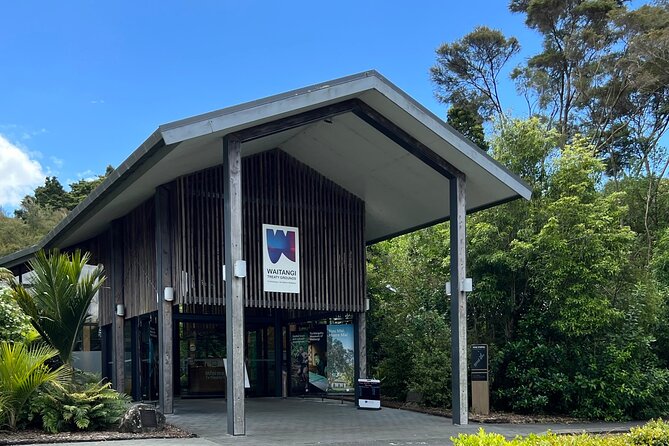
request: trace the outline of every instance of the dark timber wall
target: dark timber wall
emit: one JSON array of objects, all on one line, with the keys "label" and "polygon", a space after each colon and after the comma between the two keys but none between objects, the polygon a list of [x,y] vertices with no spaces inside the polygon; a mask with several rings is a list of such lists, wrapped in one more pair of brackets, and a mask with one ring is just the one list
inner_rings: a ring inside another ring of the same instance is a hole
[{"label": "dark timber wall", "polygon": [[71,249],[79,249],[85,252],[89,252],[91,256],[88,263],[91,265],[97,265],[102,264],[104,268],[104,274],[106,279],[98,294],[99,324],[104,325],[111,323],[113,320],[113,303],[110,285],[111,279],[111,257],[109,233],[105,232],[96,237],[89,239]]},{"label": "dark timber wall", "polygon": [[130,318],[157,310],[156,301],[155,276],[156,272],[155,253],[155,215],[154,202],[151,198],[122,218],[123,250],[123,264],[124,268],[123,281],[123,292],[125,304],[125,317]]},{"label": "dark timber wall", "polygon": [[[243,158],[244,250],[249,272],[245,281],[245,299],[247,307],[335,311],[363,311],[365,296],[364,204],[361,200],[278,149]],[[173,202],[175,212],[172,226],[173,254],[173,276],[178,303],[191,304],[224,305],[223,260],[223,168],[216,167],[179,178],[176,182],[176,191]],[[299,227],[300,236],[301,294],[267,293],[262,291],[262,223]]]},{"label": "dark timber wall", "polygon": [[[364,202],[279,149],[243,158],[244,250],[248,271],[244,292],[247,307],[303,310],[360,312],[364,310],[365,282]],[[173,256],[171,270],[177,303],[185,305],[183,311],[220,313],[224,304],[223,258],[223,173],[221,167],[215,167],[178,178],[171,189],[170,206],[172,210],[170,224]],[[122,235],[122,246],[116,247],[122,257],[125,319],[156,311],[155,266],[155,203],[152,197],[118,221]],[[262,292],[262,223],[299,227],[300,238],[301,294]],[[111,291],[111,237],[109,230],[76,246],[92,253],[91,264],[104,264],[107,281],[100,294],[100,325],[113,323],[115,307]]]}]

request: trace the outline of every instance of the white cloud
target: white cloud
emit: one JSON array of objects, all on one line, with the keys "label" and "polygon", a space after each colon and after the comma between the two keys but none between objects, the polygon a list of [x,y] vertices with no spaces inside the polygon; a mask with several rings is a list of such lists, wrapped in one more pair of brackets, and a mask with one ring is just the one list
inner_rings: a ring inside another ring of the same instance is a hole
[{"label": "white cloud", "polygon": [[50,159],[53,164],[56,168],[62,168],[64,163],[64,161],[63,160],[59,158],[54,156],[50,156]]},{"label": "white cloud", "polygon": [[45,174],[42,167],[38,161],[32,159],[28,151],[23,150],[0,134],[0,207],[11,208],[16,208],[24,196],[33,192],[34,188],[44,183]]}]

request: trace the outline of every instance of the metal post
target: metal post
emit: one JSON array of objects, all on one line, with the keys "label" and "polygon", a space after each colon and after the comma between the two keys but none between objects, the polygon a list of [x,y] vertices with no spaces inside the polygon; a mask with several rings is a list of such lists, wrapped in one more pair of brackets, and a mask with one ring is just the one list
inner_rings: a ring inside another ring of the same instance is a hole
[{"label": "metal post", "polygon": [[464,175],[458,175],[449,180],[450,198],[450,249],[451,261],[450,265],[451,281],[451,329],[452,347],[451,351],[452,359],[452,402],[453,424],[460,425],[468,424],[467,356],[466,294],[463,289],[463,285],[466,275],[466,243],[465,222],[466,216],[465,179]]},{"label": "metal post", "polygon": [[226,135],[223,139],[224,197],[224,239],[226,279],[225,284],[227,373],[226,401],[227,405],[227,433],[233,435],[245,435],[244,366],[244,304],[242,279],[233,275],[235,261],[242,260],[242,180],[241,157],[241,142],[239,138],[233,135]]}]

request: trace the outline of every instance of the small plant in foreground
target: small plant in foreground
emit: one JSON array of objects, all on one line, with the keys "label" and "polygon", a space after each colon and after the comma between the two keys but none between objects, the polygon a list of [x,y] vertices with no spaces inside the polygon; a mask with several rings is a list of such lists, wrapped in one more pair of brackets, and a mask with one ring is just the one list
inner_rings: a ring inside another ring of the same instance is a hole
[{"label": "small plant in foreground", "polygon": [[531,434],[525,437],[518,436],[512,440],[508,440],[502,435],[495,433],[488,433],[481,429],[475,434],[461,434],[457,437],[451,437],[454,446],[669,446],[669,424],[661,420],[652,420],[645,425],[631,429],[630,433],[617,435],[592,435],[588,434],[574,435],[560,435],[550,432],[543,434]]},{"label": "small plant in foreground", "polygon": [[34,393],[43,385],[51,383],[55,389],[61,385],[58,383],[68,379],[68,373],[62,366],[52,370],[47,363],[58,354],[56,350],[38,343],[28,346],[19,342],[14,343],[0,342],[0,425],[5,424],[11,429],[15,430],[21,414],[24,407]]},{"label": "small plant in foreground", "polygon": [[41,418],[44,430],[53,433],[67,431],[87,430],[85,431],[103,430],[117,424],[129,405],[129,398],[111,388],[111,383],[97,382],[74,383],[63,386],[48,386],[36,397],[32,400],[31,405],[32,418]]}]

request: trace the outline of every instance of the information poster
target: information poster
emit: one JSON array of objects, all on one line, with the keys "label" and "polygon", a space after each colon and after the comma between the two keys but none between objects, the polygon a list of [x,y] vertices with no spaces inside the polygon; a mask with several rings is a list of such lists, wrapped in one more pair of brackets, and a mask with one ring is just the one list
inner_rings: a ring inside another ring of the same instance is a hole
[{"label": "information poster", "polygon": [[328,388],[328,392],[354,392],[354,340],[353,325],[348,324],[327,325],[327,351],[328,365],[327,370]]},{"label": "information poster", "polygon": [[354,332],[353,325],[347,324],[332,324],[328,325],[317,325],[308,330],[293,332],[290,345],[291,359],[291,394],[295,395],[331,393],[349,393],[354,392]]},{"label": "information poster", "polygon": [[327,367],[327,331],[325,325],[315,327],[310,331],[309,336],[309,391],[316,393],[325,393],[328,388],[328,382],[326,373]]},{"label": "information poster", "polygon": [[296,332],[291,335],[291,395],[302,395],[308,392],[309,380],[309,332],[304,331],[302,332]]},{"label": "information poster", "polygon": [[300,283],[299,232],[298,228],[293,227],[263,224],[262,229],[263,253],[263,288],[265,292],[300,293]]}]

